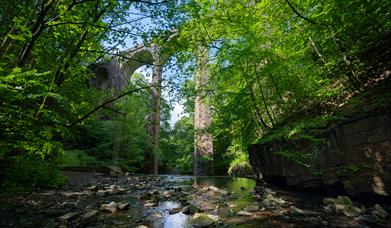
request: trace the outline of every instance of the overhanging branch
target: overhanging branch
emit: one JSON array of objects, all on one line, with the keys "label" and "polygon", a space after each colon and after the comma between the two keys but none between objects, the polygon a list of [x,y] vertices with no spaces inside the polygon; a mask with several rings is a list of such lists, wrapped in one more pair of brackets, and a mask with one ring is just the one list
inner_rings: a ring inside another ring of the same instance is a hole
[{"label": "overhanging branch", "polygon": [[304,20],[312,24],[322,26],[326,26],[326,25],[313,21],[315,20],[310,19],[307,17],[306,17],[297,11],[294,7],[289,1],[290,0],[285,0],[285,1],[290,7],[294,12],[295,14]]},{"label": "overhanging branch", "polygon": [[130,90],[124,93],[123,93],[116,97],[111,99],[104,102],[100,105],[96,107],[89,112],[82,116],[72,123],[66,126],[67,128],[71,128],[75,126],[85,120],[91,115],[100,109],[104,107],[108,104],[113,102],[129,94],[137,92],[142,90],[151,88],[157,86],[145,86],[136,89]]}]

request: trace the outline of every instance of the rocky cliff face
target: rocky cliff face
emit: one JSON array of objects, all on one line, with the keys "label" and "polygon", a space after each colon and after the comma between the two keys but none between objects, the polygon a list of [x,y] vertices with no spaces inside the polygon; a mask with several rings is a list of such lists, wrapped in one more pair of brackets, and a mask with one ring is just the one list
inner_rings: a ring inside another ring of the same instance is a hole
[{"label": "rocky cliff face", "polygon": [[319,140],[292,140],[251,145],[249,148],[250,162],[257,175],[262,176],[267,181],[274,181],[279,180],[290,186],[301,187],[313,187],[315,188],[334,185],[341,185],[350,195],[371,194],[386,196],[391,196],[391,113],[386,113],[354,120],[351,120],[342,124],[329,127],[329,130],[315,137]]}]

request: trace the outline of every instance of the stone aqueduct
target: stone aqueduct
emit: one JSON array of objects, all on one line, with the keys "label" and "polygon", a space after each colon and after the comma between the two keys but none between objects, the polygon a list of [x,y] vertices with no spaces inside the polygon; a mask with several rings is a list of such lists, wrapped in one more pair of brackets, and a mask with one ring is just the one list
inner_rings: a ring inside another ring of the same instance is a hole
[{"label": "stone aqueduct", "polygon": [[[163,67],[169,58],[177,51],[176,34],[173,34],[166,39],[163,45],[156,44],[152,43],[148,44],[140,44],[121,53],[120,55],[113,57],[111,61],[94,65],[92,68],[96,76],[90,80],[90,84],[101,90],[110,89],[117,93],[127,88],[132,75],[139,68],[146,65],[152,66],[151,94],[150,103],[151,110],[150,117],[150,127],[149,131],[154,145],[159,149],[160,133],[160,116],[161,90]],[[212,172],[211,162],[213,155],[212,135],[206,130],[210,127],[211,121],[211,115],[210,108],[205,97],[199,92],[197,92],[195,99],[195,130],[194,161],[194,175],[199,176],[210,175]],[[208,53],[206,48],[200,48],[197,55],[197,66],[195,75],[196,85],[196,91],[200,91],[200,88],[208,83],[208,76],[207,57]],[[159,158],[155,153],[153,156],[153,166],[154,174],[158,174],[158,166]]]}]

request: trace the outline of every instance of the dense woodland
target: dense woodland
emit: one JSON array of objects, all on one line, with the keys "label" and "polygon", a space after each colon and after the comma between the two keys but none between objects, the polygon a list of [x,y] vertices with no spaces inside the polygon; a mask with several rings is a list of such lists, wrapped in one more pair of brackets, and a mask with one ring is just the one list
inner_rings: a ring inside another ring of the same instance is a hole
[{"label": "dense woodland", "polygon": [[[281,0],[277,1],[259,0],[184,0],[180,1],[148,0],[16,0],[0,2],[0,147],[1,183],[9,189],[29,189],[39,187],[59,187],[67,181],[58,171],[64,166],[117,165],[129,173],[147,173],[151,171],[153,153],[159,154],[159,165],[162,173],[192,174],[194,143],[194,100],[196,89],[194,78],[197,52],[201,46],[209,49],[208,63],[209,83],[198,89],[204,93],[212,110],[212,124],[208,130],[213,136],[214,156],[214,174],[251,174],[247,151],[250,144],[272,140],[305,137],[308,130],[326,128],[329,124],[360,111],[369,111],[390,103],[390,93],[383,95],[381,85],[389,80],[391,28],[391,2],[386,0],[353,0],[349,1],[331,0]],[[129,86],[123,91],[99,90],[90,85],[89,80],[95,76],[91,66],[111,59],[137,43],[163,43],[165,37],[173,32],[177,33],[175,53],[165,67],[163,89],[183,103],[186,114],[171,128],[169,123],[171,102],[166,99],[161,104],[160,147],[155,147],[149,134],[150,88],[146,73],[137,73],[129,78]],[[123,92],[135,90],[126,96],[110,103],[85,116],[101,104]],[[287,152],[284,156],[295,157]]]}]

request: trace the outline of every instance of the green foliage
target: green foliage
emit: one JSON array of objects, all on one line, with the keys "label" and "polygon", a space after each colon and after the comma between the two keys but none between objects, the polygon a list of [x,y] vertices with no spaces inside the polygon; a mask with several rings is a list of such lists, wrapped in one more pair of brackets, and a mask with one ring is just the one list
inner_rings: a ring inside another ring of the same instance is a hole
[{"label": "green foliage", "polygon": [[[133,172],[137,171],[146,173],[148,165],[144,160],[148,159],[146,156],[156,149],[152,145],[148,130],[148,124],[147,120],[149,116],[148,102],[149,96],[148,91],[143,91],[123,98],[116,103],[101,110],[96,113],[97,118],[87,121],[84,126],[80,126],[74,133],[73,141],[67,146],[71,149],[82,149],[90,156],[94,157],[99,163],[120,165],[124,170]],[[135,75],[128,89],[130,89],[147,84],[143,75]]]},{"label": "green foliage", "polygon": [[346,165],[337,171],[337,174],[341,176],[346,176],[346,175],[350,176],[353,175],[357,175],[360,171],[367,170],[372,168],[370,164],[364,163],[362,163],[357,165],[353,164],[350,164]]},{"label": "green foliage", "polygon": [[344,171],[349,173],[353,174],[357,173],[360,169],[359,167],[353,164],[351,164],[347,165],[345,168],[344,166]]},{"label": "green foliage", "polygon": [[323,140],[315,136],[313,130],[317,130],[324,129],[330,124],[340,121],[344,119],[342,115],[325,115],[321,116],[301,116],[297,121],[293,121],[270,131],[266,134],[261,136],[257,142],[260,143],[266,143],[276,141],[283,141],[291,139],[304,139],[314,143],[318,142],[322,142]]},{"label": "green foliage", "polygon": [[182,155],[184,156],[180,157],[176,160],[176,164],[175,168],[177,169],[180,174],[191,174],[193,169],[193,156],[189,154],[185,155]]},{"label": "green foliage", "polygon": [[[37,156],[50,163],[62,153],[64,147],[67,151],[79,148],[88,154],[72,152],[65,159],[65,163],[85,163],[89,155],[104,160],[111,160],[118,155],[127,160],[125,164],[142,166],[143,152],[151,148],[146,123],[147,107],[146,93],[133,99],[125,99],[111,108],[115,109],[124,107],[125,117],[123,118],[107,110],[95,113],[77,126],[71,125],[77,120],[96,106],[114,95],[111,91],[100,92],[88,87],[89,78],[93,76],[90,66],[112,59],[111,52],[116,52],[124,43],[125,38],[135,39],[132,26],[138,27],[138,20],[129,20],[129,10],[153,4],[146,1],[138,4],[133,1],[112,0],[96,1],[50,0],[24,1],[18,0],[12,3],[1,1],[0,6],[0,95],[0,158],[8,159],[16,157],[15,163],[11,168],[18,169],[25,155]],[[40,175],[54,177],[48,172],[59,164],[55,163],[53,167],[44,165],[37,171]],[[34,187],[42,185],[39,179],[31,182],[26,181],[25,187]],[[166,12],[170,11],[172,4],[162,4],[161,8],[166,8]],[[21,175],[29,176],[27,171],[23,171]],[[10,169],[7,178],[13,177]],[[108,132],[113,130],[114,134]]]},{"label": "green foliage", "polygon": [[163,129],[161,141],[161,161],[163,165],[163,169],[167,172],[173,172],[181,174],[192,174],[193,163],[194,141],[194,119],[192,115],[184,116],[175,123],[174,129],[168,131]]},{"label": "green foliage", "polygon": [[277,154],[287,159],[300,165],[304,167],[309,168],[311,167],[310,164],[313,157],[312,153],[307,151],[298,151],[286,150],[282,150],[284,151],[279,151],[275,154]]},{"label": "green foliage", "polygon": [[[333,112],[345,103],[347,95],[355,89],[363,88],[369,77],[367,72],[379,52],[375,51],[377,42],[386,40],[391,28],[389,17],[391,13],[385,10],[390,5],[385,1],[370,1],[362,0],[343,2],[335,0],[329,1],[289,1],[291,5],[284,1],[250,1],[246,0],[212,1],[196,0],[185,8],[190,18],[181,28],[178,41],[185,46],[185,51],[195,54],[200,45],[209,47],[211,54],[209,67],[211,72],[210,87],[205,89],[211,92],[214,113],[213,120],[213,130],[215,158],[218,162],[230,160],[226,155],[231,153],[227,149],[238,144],[243,148],[252,143],[303,138],[314,142],[319,140],[312,136],[311,130],[325,127],[330,123],[343,119],[343,114]],[[189,60],[193,55],[188,55]]]},{"label": "green foliage", "polygon": [[59,187],[63,185],[67,182],[67,178],[61,175],[58,169],[57,165],[57,161],[54,159],[47,159],[45,160],[35,155],[26,155],[22,156],[19,156],[14,159],[11,166],[5,170],[5,175],[6,177],[4,182],[2,185],[2,190],[11,192],[16,191],[21,191],[32,190],[36,188],[55,188]]},{"label": "green foliage", "polygon": [[89,155],[86,151],[80,150],[74,149],[76,150],[66,150],[60,158],[61,164],[61,166],[65,167],[70,166],[80,166],[97,163],[97,162],[96,158]]},{"label": "green foliage", "polygon": [[[148,133],[149,123],[149,93],[144,91],[124,98],[100,110],[78,125],[70,129],[71,124],[97,105],[113,96],[112,91],[99,92],[85,85],[92,75],[90,66],[110,59],[108,52],[118,50],[126,38],[135,39],[142,37],[146,41],[162,42],[157,37],[157,33],[168,34],[174,30],[179,32],[176,39],[179,65],[187,69],[188,74],[194,73],[194,56],[200,46],[210,47],[210,85],[201,89],[211,96],[209,101],[213,109],[213,122],[211,130],[214,140],[214,156],[216,173],[225,173],[230,166],[232,172],[239,167],[248,168],[246,153],[247,147],[250,143],[280,140],[303,139],[313,142],[320,141],[311,135],[314,129],[325,128],[329,123],[341,121],[345,113],[359,109],[362,104],[367,108],[379,107],[390,101],[389,95],[364,102],[361,96],[354,98],[346,106],[346,100],[355,91],[363,91],[371,80],[375,81],[378,59],[387,59],[387,40],[391,30],[389,4],[386,0],[376,1],[358,0],[345,2],[336,0],[322,1],[309,0],[273,1],[228,0],[224,1],[195,0],[154,2],[113,0],[96,1],[50,0],[27,1],[17,0],[11,4],[5,0],[0,3],[0,153],[0,158],[16,158],[13,168],[18,169],[25,163],[27,168],[21,174],[28,176],[28,169],[34,170],[26,156],[39,157],[42,161],[31,160],[38,167],[33,176],[50,176],[51,164],[64,150],[71,152],[63,156],[65,164],[84,164],[92,161],[117,163],[132,171],[146,171],[151,154],[158,153],[165,168],[183,173],[191,172],[194,137],[193,122],[195,81],[187,80],[182,91],[188,116],[181,119],[173,130],[168,127],[168,103],[162,102],[161,149],[154,146]],[[153,31],[148,33],[142,21],[130,19],[130,12],[135,9],[151,17]],[[282,151],[282,156],[305,163],[308,156],[294,152]],[[128,90],[147,83],[146,79],[136,74]],[[42,186],[44,181],[34,178],[25,185]],[[346,109],[340,112],[334,111],[345,105]],[[142,32],[138,37],[134,34],[135,30]],[[6,175],[13,178],[11,170]]]},{"label": "green foliage", "polygon": [[230,175],[239,176],[252,175],[253,173],[251,165],[249,163],[247,154],[242,153],[231,162],[228,170],[228,174]]},{"label": "green foliage", "polygon": [[41,105],[44,99],[50,100],[54,103],[63,104],[65,99],[46,83],[48,79],[48,73],[38,73],[34,70],[30,71],[24,71],[19,68],[15,68],[10,74],[0,77],[0,95],[1,99],[0,114],[0,126],[2,130],[0,134],[0,157],[7,157],[12,155],[25,153],[36,154],[44,158],[48,155],[61,152],[61,144],[51,139],[54,134],[61,133],[64,129],[59,122],[64,119],[60,114],[46,106]]}]

